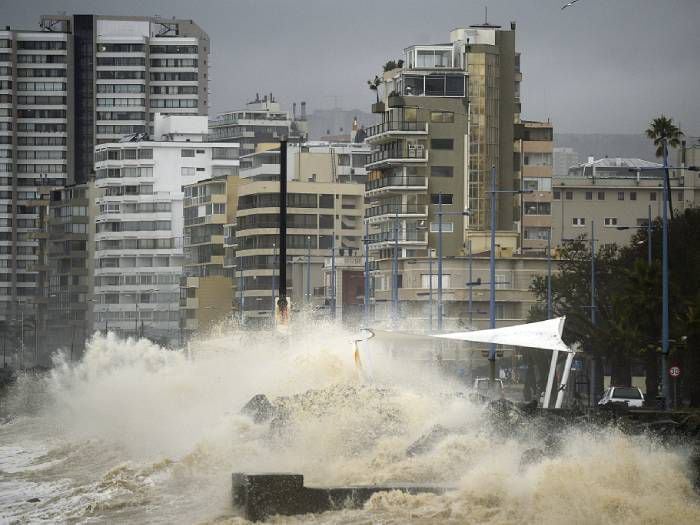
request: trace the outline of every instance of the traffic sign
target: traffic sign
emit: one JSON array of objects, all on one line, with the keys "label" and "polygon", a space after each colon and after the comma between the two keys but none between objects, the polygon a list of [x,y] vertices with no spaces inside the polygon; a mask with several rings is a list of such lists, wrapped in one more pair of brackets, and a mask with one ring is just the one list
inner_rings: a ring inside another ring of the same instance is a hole
[{"label": "traffic sign", "polygon": [[674,378],[676,378],[680,376],[681,375],[681,371],[680,367],[676,366],[672,366],[669,370],[669,375]]}]

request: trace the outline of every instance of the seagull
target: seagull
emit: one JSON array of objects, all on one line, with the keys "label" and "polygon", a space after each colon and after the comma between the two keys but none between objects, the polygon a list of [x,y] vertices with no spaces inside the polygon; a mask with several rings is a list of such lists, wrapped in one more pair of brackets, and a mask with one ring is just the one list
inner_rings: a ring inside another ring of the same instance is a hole
[{"label": "seagull", "polygon": [[571,0],[570,2],[560,8],[563,10],[566,9],[568,7],[574,6],[572,5],[578,1],[579,0]]}]

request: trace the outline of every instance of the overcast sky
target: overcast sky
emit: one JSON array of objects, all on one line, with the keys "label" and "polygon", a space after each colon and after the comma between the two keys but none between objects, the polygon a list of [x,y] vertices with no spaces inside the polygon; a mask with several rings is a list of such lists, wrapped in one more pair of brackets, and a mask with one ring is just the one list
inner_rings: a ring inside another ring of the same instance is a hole
[{"label": "overcast sky", "polygon": [[688,135],[700,135],[700,105],[698,97],[700,82],[700,0],[581,0],[563,11],[559,8],[566,0],[508,0],[500,1],[442,0],[275,0],[0,0],[0,24],[24,28],[37,28],[40,15],[60,12],[135,15],[159,15],[193,19],[208,32],[212,40],[210,99],[212,112],[237,108],[257,93],[273,92],[286,107],[293,101],[306,100],[310,109],[337,107],[368,110],[373,98],[365,81],[379,72],[384,61],[401,57],[403,48],[414,43],[446,42],[452,28],[484,22],[484,5],[488,6],[488,22],[508,27],[510,20],[517,22],[516,47],[521,53],[523,118],[552,120],[558,132],[639,133],[653,116],[664,113],[679,121]]}]

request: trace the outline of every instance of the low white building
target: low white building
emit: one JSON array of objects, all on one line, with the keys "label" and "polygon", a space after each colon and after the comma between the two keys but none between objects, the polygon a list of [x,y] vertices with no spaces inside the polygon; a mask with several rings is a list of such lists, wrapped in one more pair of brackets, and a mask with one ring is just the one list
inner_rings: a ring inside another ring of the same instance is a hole
[{"label": "low white building", "polygon": [[[154,124],[154,141],[143,135],[126,137],[119,142],[98,145],[95,149],[95,174],[97,190],[94,286],[95,330],[109,329],[128,335],[141,335],[160,340],[177,340],[179,335],[179,285],[183,262],[183,186],[208,178],[238,173],[238,143],[207,143],[207,118],[203,116],[163,116],[156,114]],[[201,205],[207,206],[204,198]]]}]

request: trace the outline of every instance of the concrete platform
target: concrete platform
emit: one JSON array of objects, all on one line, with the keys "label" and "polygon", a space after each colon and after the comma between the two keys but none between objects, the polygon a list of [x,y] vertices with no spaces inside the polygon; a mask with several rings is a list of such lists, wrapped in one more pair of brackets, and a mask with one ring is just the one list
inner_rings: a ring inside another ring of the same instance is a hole
[{"label": "concrete platform", "polygon": [[234,508],[238,509],[244,518],[251,521],[259,521],[273,515],[293,515],[322,512],[342,508],[360,508],[374,493],[396,490],[412,494],[425,493],[442,494],[449,488],[437,486],[416,486],[399,484],[382,486],[316,487],[305,487],[303,475],[283,473],[257,474],[233,473],[232,478],[232,498]]}]

